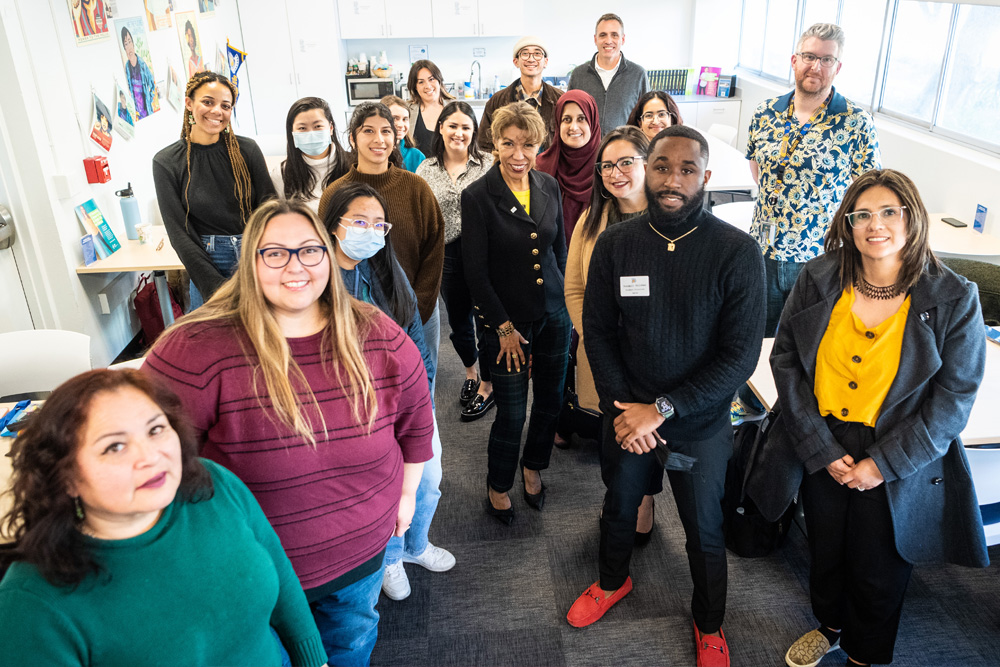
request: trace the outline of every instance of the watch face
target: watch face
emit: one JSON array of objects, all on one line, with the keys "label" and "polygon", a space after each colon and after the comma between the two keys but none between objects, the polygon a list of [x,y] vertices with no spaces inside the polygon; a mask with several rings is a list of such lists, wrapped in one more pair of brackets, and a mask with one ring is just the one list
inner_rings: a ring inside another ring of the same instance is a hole
[{"label": "watch face", "polygon": [[656,409],[664,418],[668,418],[673,415],[674,410],[673,406],[663,397],[658,397],[655,402]]}]

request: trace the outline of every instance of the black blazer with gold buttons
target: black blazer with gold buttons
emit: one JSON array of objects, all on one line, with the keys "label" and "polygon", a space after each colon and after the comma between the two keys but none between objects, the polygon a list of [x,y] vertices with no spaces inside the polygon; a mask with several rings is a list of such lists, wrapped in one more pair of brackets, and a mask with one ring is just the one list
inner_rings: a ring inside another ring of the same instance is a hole
[{"label": "black blazer with gold buttons", "polygon": [[529,172],[530,216],[521,206],[500,173],[500,166],[497,162],[485,175],[464,190],[461,195],[463,264],[467,283],[479,316],[487,327],[494,328],[509,320],[516,324],[535,321],[564,307],[563,282],[567,253],[563,223],[562,200],[558,183],[551,175],[533,169]]}]

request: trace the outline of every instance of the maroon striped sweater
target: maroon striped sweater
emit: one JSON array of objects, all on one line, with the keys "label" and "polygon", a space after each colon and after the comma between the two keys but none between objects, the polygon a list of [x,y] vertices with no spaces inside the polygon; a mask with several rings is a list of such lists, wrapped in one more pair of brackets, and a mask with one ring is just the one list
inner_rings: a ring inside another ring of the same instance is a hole
[{"label": "maroon striped sweater", "polygon": [[[369,560],[384,548],[394,529],[403,478],[403,464],[431,459],[432,412],[426,375],[418,349],[398,326],[380,312],[363,346],[377,393],[378,416],[370,435],[356,420],[337,378],[326,375],[318,359],[321,334],[288,340],[294,358],[304,372],[326,421],[326,435],[314,418],[317,446],[313,447],[265,414],[271,404],[266,394],[259,401],[252,390],[255,360],[244,357],[235,327],[227,324],[194,324],[154,347],[143,367],[150,375],[164,379],[178,394],[202,439],[202,455],[232,470],[251,490],[275,529],[304,589],[319,587]],[[315,409],[307,404],[306,415],[315,416]]]}]

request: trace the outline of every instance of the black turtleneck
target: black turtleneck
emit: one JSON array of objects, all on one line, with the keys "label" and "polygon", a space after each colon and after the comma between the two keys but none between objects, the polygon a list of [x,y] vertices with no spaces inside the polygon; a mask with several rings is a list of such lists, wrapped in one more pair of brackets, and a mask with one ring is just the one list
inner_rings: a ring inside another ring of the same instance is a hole
[{"label": "black turtleneck", "polygon": [[[677,413],[659,429],[663,437],[691,437],[725,424],[733,394],[751,375],[759,358],[764,327],[765,303],[764,268],[759,248],[750,236],[700,209],[676,224],[652,223],[648,213],[608,228],[597,240],[588,275],[583,312],[584,335],[602,412],[613,417],[619,414],[612,401],[652,403],[657,396],[667,396]],[[648,277],[649,296],[622,296],[622,278]],[[673,239],[675,251],[668,252],[669,239]]]}]

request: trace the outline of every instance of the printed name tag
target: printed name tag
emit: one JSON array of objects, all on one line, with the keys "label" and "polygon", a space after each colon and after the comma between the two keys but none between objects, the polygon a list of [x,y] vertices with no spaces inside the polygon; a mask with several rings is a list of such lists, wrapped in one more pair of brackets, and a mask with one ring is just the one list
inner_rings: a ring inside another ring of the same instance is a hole
[{"label": "printed name tag", "polygon": [[628,297],[649,296],[649,276],[620,276],[621,297]]}]

